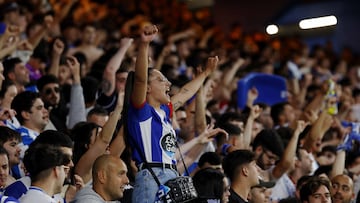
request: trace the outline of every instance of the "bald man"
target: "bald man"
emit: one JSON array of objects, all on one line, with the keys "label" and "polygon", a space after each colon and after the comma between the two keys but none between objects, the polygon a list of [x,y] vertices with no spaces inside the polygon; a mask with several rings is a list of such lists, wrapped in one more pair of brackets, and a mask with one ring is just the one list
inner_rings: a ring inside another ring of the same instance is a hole
[{"label": "bald man", "polygon": [[352,199],[353,200],[355,196],[354,191],[354,185],[353,180],[347,175],[341,174],[336,176],[331,179],[332,187],[330,191],[331,191],[331,195],[333,200],[333,203],[350,203]]},{"label": "bald man", "polygon": [[85,187],[80,191],[76,195],[72,203],[104,203],[108,201],[119,202],[118,200],[123,197],[124,188],[129,182],[127,175],[127,168],[124,162],[120,158],[110,155],[102,155],[96,159],[92,169],[93,187]]}]

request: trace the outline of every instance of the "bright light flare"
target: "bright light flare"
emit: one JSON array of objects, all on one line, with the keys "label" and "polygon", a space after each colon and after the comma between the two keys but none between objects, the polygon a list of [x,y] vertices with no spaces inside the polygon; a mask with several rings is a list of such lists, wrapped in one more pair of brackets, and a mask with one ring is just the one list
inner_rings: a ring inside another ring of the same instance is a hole
[{"label": "bright light flare", "polygon": [[333,15],[329,16],[327,16],[315,18],[305,19],[300,21],[299,23],[299,27],[302,29],[309,29],[323,27],[335,25],[337,24],[337,18]]},{"label": "bright light flare", "polygon": [[266,32],[270,35],[272,35],[277,34],[279,30],[278,28],[279,27],[273,24],[272,25],[268,25],[266,28]]}]

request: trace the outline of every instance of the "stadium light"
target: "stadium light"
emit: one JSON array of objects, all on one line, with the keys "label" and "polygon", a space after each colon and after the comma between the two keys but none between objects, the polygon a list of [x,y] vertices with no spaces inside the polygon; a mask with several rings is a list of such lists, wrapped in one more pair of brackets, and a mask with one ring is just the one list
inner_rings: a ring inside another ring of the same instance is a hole
[{"label": "stadium light", "polygon": [[279,30],[278,28],[279,27],[273,24],[272,25],[268,25],[266,28],[266,30],[267,34],[272,35],[277,34]]},{"label": "stadium light", "polygon": [[337,23],[337,18],[333,15],[329,16],[328,16],[313,18],[305,19],[300,21],[299,23],[299,27],[302,29],[308,29],[324,27],[329,26],[336,25]]}]

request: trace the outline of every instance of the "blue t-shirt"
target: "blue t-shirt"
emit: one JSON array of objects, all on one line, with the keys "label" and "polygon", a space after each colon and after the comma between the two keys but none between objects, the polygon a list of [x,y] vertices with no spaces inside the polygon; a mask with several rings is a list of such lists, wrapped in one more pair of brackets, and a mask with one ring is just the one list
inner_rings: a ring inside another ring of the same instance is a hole
[{"label": "blue t-shirt", "polygon": [[[170,116],[170,110],[169,106],[165,105],[161,105],[161,109],[165,112],[165,115],[161,116],[162,114],[158,112],[151,106],[146,102],[141,107],[137,108],[131,105],[129,106],[128,115],[128,129],[130,136],[130,144],[133,150],[133,157],[137,165],[143,163],[144,153],[148,163],[149,162],[153,162],[171,164],[176,164],[175,156],[176,146],[176,135],[174,130],[172,127],[169,116]],[[139,154],[142,153],[143,155]]]}]

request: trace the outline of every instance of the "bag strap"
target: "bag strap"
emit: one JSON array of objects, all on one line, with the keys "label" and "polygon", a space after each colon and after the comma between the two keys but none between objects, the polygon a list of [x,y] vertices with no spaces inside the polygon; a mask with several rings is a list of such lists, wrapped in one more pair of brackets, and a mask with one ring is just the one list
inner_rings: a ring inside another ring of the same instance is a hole
[{"label": "bag strap", "polygon": [[[144,162],[145,166],[149,171],[154,178],[155,180],[159,187],[161,184],[159,180],[155,174],[151,167],[148,166],[148,163],[146,159],[145,154],[141,153],[140,147],[137,145],[135,145],[136,148],[141,156],[142,160],[143,158],[143,164]],[[179,152],[181,160],[183,164],[185,170],[188,175],[190,175],[190,174],[186,165],[183,157],[179,146],[177,141],[175,141],[175,145]]]},{"label": "bag strap", "polygon": [[185,170],[188,175],[190,176],[190,174],[184,160],[182,154],[180,150],[180,148],[177,142],[175,142],[175,144],[178,149],[180,156],[182,162]]},{"label": "bag strap", "polygon": [[146,159],[145,154],[141,153],[140,147],[139,146],[135,144],[135,147],[138,151],[141,156],[141,157],[143,160],[143,164],[145,164],[145,166],[149,171],[160,188],[161,184],[159,180],[155,174],[151,167],[148,166],[148,163]]}]

